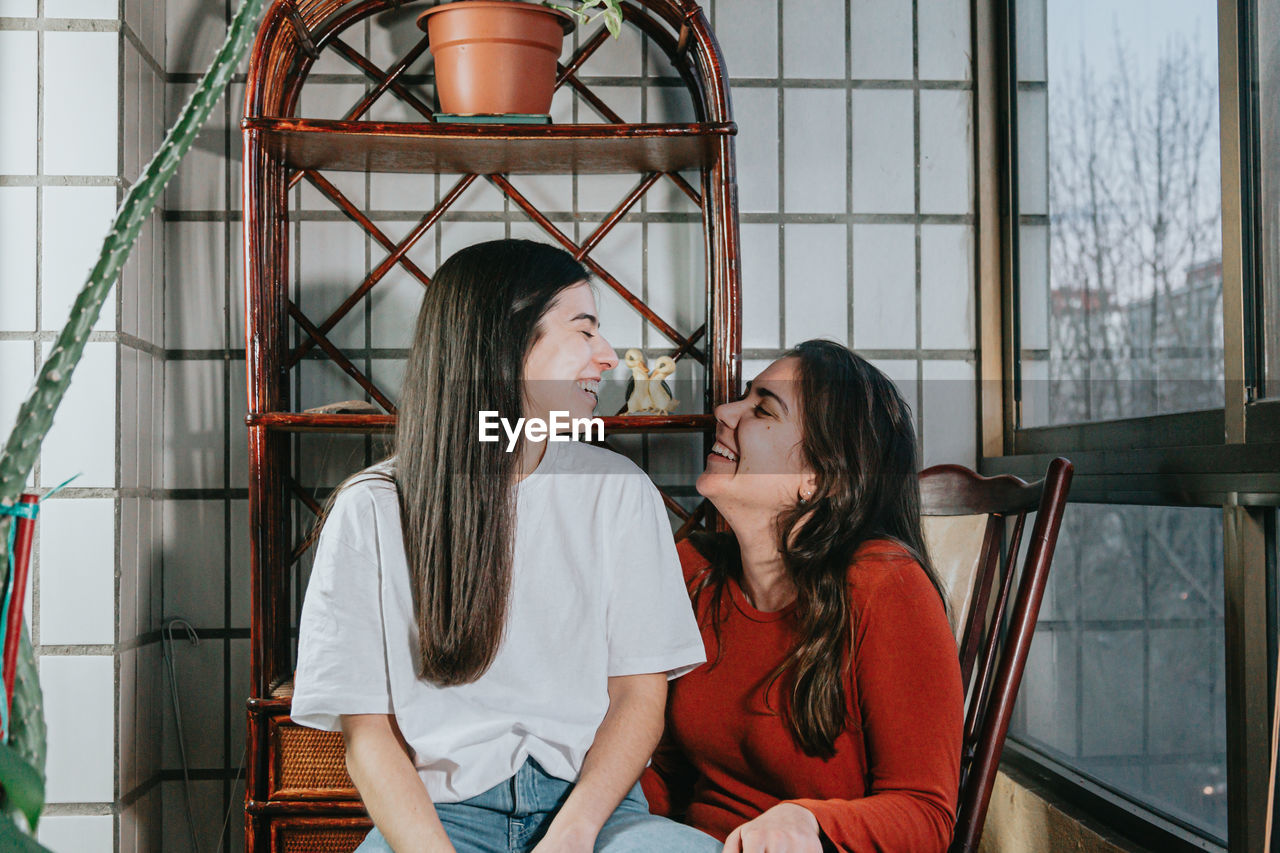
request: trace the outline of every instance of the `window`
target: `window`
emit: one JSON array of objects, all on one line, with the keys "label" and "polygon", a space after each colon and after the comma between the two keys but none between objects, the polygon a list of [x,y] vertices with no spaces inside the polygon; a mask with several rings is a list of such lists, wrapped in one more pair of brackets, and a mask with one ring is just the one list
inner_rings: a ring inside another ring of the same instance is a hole
[{"label": "window", "polygon": [[982,321],[1001,334],[983,336],[983,376],[1004,380],[983,385],[981,471],[1039,479],[1053,455],[1073,459],[1076,475],[1006,754],[1050,781],[1056,792],[1154,850],[1260,849],[1265,826],[1276,634],[1276,508],[1280,501],[1280,234],[1280,0],[992,0],[990,52],[977,55],[997,68],[988,102],[1000,105],[979,140],[979,196],[1000,228],[982,233],[979,268],[1001,272],[1001,299],[986,291]]},{"label": "window", "polygon": [[1029,427],[1219,407],[1223,405],[1221,210],[1215,1],[1205,0],[1017,0],[1017,102],[1022,381],[1022,425]]},{"label": "window", "polygon": [[1215,839],[1225,840],[1227,824],[1222,536],[1222,511],[1210,508],[1073,504],[1065,517],[1012,732],[1013,737],[1089,777]]},{"label": "window", "polygon": [[1266,283],[1264,306],[1263,339],[1266,343],[1266,374],[1273,379],[1266,389],[1266,397],[1280,397],[1280,313],[1280,40],[1273,35],[1280,31],[1280,2],[1262,2],[1258,11],[1257,32],[1273,34],[1267,38],[1260,38],[1257,43],[1260,198],[1261,217],[1259,245],[1263,247],[1261,262],[1263,279]]}]

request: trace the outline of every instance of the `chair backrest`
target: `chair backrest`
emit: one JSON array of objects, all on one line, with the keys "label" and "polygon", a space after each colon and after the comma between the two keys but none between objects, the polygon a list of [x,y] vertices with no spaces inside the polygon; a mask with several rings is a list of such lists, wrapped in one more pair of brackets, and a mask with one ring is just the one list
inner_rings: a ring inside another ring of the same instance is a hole
[{"label": "chair backrest", "polygon": [[[959,465],[936,465],[920,473],[921,504],[926,545],[946,587],[956,633],[966,705],[958,812],[951,853],[973,853],[977,850],[999,761],[1031,644],[1074,468],[1067,459],[1055,458],[1042,481],[1030,483],[1009,475],[985,477]],[[1027,513],[1035,512],[1034,525],[1024,553],[1021,547]],[[1018,566],[1019,553],[1026,554]]]},{"label": "chair backrest", "polygon": [[977,587],[975,582],[986,559],[989,516],[985,514],[947,516],[922,516],[922,527],[926,546],[934,568],[947,592],[947,604],[958,648],[962,644]]}]

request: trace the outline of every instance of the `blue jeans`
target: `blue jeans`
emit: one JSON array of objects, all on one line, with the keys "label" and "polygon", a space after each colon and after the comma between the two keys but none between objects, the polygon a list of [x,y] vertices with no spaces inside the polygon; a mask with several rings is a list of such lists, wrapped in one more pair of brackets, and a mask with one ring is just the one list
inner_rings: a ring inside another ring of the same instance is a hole
[{"label": "blue jeans", "polygon": [[[435,809],[457,853],[527,853],[537,844],[573,787],[573,783],[550,776],[533,760],[529,758],[513,777],[473,798],[457,803],[436,804]],[[649,813],[641,787],[637,783],[600,831],[595,847],[596,853],[720,853],[724,845],[712,837],[695,829]],[[390,853],[390,846],[375,826],[355,853]]]}]

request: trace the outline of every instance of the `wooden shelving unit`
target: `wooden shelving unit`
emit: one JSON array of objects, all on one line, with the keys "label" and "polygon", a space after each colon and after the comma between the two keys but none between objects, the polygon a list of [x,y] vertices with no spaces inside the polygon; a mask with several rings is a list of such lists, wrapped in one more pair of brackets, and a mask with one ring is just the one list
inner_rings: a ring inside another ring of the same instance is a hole
[{"label": "wooden shelving unit", "polygon": [[387,123],[301,119],[262,118],[244,120],[242,128],[260,131],[265,149],[287,166],[300,169],[410,173],[546,174],[580,173],[590,174],[662,172],[669,173],[708,167],[716,160],[718,138],[737,132],[732,122],[704,124],[478,125]]},{"label": "wooden shelving unit", "polygon": [[[695,359],[704,366],[704,399],[686,402],[687,412],[665,417],[605,417],[606,434],[711,434],[712,408],[738,393],[740,363],[739,242],[731,112],[723,62],[703,11],[691,0],[626,0],[623,17],[666,55],[685,83],[697,121],[683,124],[626,124],[577,76],[588,57],[607,43],[604,30],[593,33],[560,69],[559,85],[571,86],[606,123],[563,125],[461,125],[373,122],[362,118],[378,97],[399,98],[426,118],[431,111],[401,77],[425,47],[415,29],[406,56],[385,71],[354,49],[342,33],[375,14],[418,4],[403,0],[275,0],[263,19],[248,70],[244,122],[244,221],[251,567],[251,665],[246,782],[246,849],[249,853],[353,850],[370,826],[345,770],[340,736],[297,727],[290,722],[298,563],[306,548],[293,531],[320,506],[300,485],[299,433],[374,435],[392,430],[396,402],[359,367],[362,359],[336,345],[329,334],[395,266],[429,287],[431,277],[408,258],[408,247],[430,228],[447,227],[451,205],[476,181],[488,181],[555,241],[571,252],[674,345],[668,354],[677,359]],[[681,330],[641,298],[639,286],[611,273],[592,253],[650,188],[670,181],[702,211],[706,276],[706,319],[699,329]],[[290,291],[289,189],[305,180],[388,252],[329,317],[309,318]],[[570,239],[508,181],[510,174],[638,174],[639,182],[580,244]],[[325,174],[337,171],[461,175],[407,237],[395,244]],[[346,59],[373,81],[373,89],[342,121],[294,118],[317,57],[327,49]],[[327,358],[363,389],[382,414],[317,414],[292,411],[291,383],[304,358]],[[664,495],[684,534],[710,517],[705,504],[692,511]]]},{"label": "wooden shelving unit", "polygon": [[[366,434],[390,433],[394,427],[395,419],[394,415],[334,414],[317,414],[282,412],[271,412],[246,417],[247,426],[263,427],[269,430],[304,433],[343,433]],[[692,415],[650,416],[602,416],[606,435],[693,432],[706,432],[714,428],[714,417],[709,414]]]}]

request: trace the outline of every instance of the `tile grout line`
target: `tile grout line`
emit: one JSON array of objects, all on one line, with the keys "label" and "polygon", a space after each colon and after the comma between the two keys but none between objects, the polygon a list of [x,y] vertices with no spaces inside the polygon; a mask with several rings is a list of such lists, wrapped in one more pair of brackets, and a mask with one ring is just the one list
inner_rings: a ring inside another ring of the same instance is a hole
[{"label": "tile grout line", "polygon": [[[113,707],[112,711],[113,769],[112,775],[113,823],[112,836],[114,851],[121,853],[119,804],[121,796],[121,695],[121,599],[122,573],[128,569],[123,564],[123,535],[122,502],[118,490],[123,486],[121,469],[123,433],[121,397],[122,387],[122,345],[117,341],[111,349],[114,357],[115,406],[114,421],[114,482],[118,491],[113,501],[113,563],[115,568],[113,580]],[[127,79],[125,58],[128,41],[127,36],[116,38],[117,65],[116,170],[122,181],[116,193],[118,206],[124,192],[126,147],[124,143],[126,90],[131,81]],[[123,268],[116,277],[114,286],[115,308],[114,326],[117,333],[123,333],[123,294],[127,273]],[[122,29],[124,25],[124,0],[117,0],[117,13]]]},{"label": "tile grout line", "polygon": [[[363,301],[363,321],[365,341],[371,348],[373,337],[373,300],[371,292]],[[373,269],[373,236],[366,231],[362,235],[365,269]],[[373,464],[373,445],[372,436],[366,435],[364,441],[364,468]],[[372,173],[366,172],[364,178],[364,200],[367,208],[372,206]],[[364,20],[365,47],[365,56],[372,56],[371,26],[368,18]],[[364,367],[366,376],[373,377],[373,359],[371,355],[366,354]],[[373,89],[373,83],[366,79],[364,87],[366,97]],[[505,227],[509,238],[510,224]],[[509,199],[504,198],[504,203],[509,206]]]},{"label": "tile grout line", "polygon": [[120,30],[125,40],[132,44],[139,56],[152,70],[156,74],[163,78],[164,71],[150,51],[129,23],[123,20]]},{"label": "tile grout line", "polygon": [[162,780],[162,774],[158,771],[122,795],[119,800],[119,807],[121,811],[127,810],[157,787]]},{"label": "tile grout line", "polygon": [[[912,89],[912,107],[913,213],[915,218],[914,229],[914,284],[915,294],[914,317],[914,335],[917,348],[923,349],[922,314],[922,243],[920,189],[920,100],[918,87]],[[922,463],[924,456],[925,413],[924,408],[924,360],[916,360],[916,394],[917,450]],[[919,0],[912,0],[912,82],[919,81]]]},{"label": "tile grout line", "polygon": [[[166,325],[168,281],[168,230],[166,224],[169,205],[168,192],[161,194],[153,223],[155,245],[152,268],[153,286],[158,280],[159,288],[153,287],[149,325],[150,337],[161,355],[152,365],[153,389],[158,385],[159,393],[153,397],[152,426],[161,440],[152,447],[152,484],[162,496],[165,492],[167,454],[164,450],[168,411],[167,402],[169,385]],[[164,497],[149,502],[153,542],[159,541],[159,558],[149,562],[149,625],[154,625],[159,653],[154,684],[159,698],[163,696],[166,678],[162,637],[165,613],[166,538],[165,523],[167,505]],[[153,99],[153,143],[168,127],[168,105],[170,92],[166,67],[158,68],[158,93]],[[161,709],[157,710],[161,740],[151,755],[154,774],[159,774],[164,763],[163,731],[167,717],[163,710],[163,699],[158,699]],[[162,785],[157,782],[155,786],[159,802],[154,808],[159,817],[158,833],[162,839],[165,811]],[[167,12],[159,50],[167,66]]]},{"label": "tile grout line", "polygon": [[[640,43],[640,60],[639,95],[640,121],[644,124],[648,119],[648,46],[649,39],[642,39]],[[641,299],[647,306],[649,302],[649,248],[650,232],[648,220],[642,220],[640,227],[641,235],[641,268],[640,277]],[[645,470],[649,470],[651,463],[652,443],[649,436],[641,434],[639,442],[641,467]],[[647,351],[650,345],[651,331],[649,323],[641,323],[641,351]],[[640,199],[640,213],[646,215],[649,211],[649,192]]]},{"label": "tile grout line", "polygon": [[[45,50],[43,29],[37,35],[36,173],[38,178],[44,175],[44,58]],[[34,649],[38,644],[40,639],[40,606],[41,568],[40,553],[42,545],[41,532],[38,525],[34,537],[29,579],[32,591],[30,620],[31,630],[30,639]],[[36,190],[36,245],[35,271],[36,311],[35,328],[38,332],[43,330],[43,234],[44,191]],[[33,466],[32,481],[38,487],[41,481],[43,453],[37,456]],[[33,377],[42,365],[40,342],[33,342],[34,366]],[[43,20],[45,0],[37,0],[37,17]],[[37,654],[34,659],[38,670],[41,657]]]},{"label": "tile grout line", "polygon": [[[571,178],[571,209],[576,229],[580,214],[580,191],[579,174],[575,171]],[[580,95],[574,90],[570,102],[570,106],[572,121],[577,124],[580,119]],[[579,28],[574,27],[574,41],[575,51],[580,47]],[[579,236],[575,229],[575,239]]]},{"label": "tile grout line", "polygon": [[117,810],[115,802],[48,802],[45,806],[42,817],[101,816],[115,815]]},{"label": "tile grout line", "polygon": [[[934,225],[973,225],[974,214],[852,213],[780,213],[748,212],[739,214],[739,220],[744,223],[781,225],[792,224],[913,224],[917,222]],[[658,223],[681,224],[701,224],[701,218],[697,212],[665,211],[636,212],[632,210],[619,221],[624,224]],[[529,223],[518,211],[452,211],[441,219],[444,224],[466,222],[509,222],[520,225]],[[206,210],[168,210],[165,214],[165,222],[242,222],[242,215],[237,212]],[[291,222],[351,222],[341,210],[318,208],[291,212]],[[576,220],[585,223],[597,223],[608,217],[610,211],[594,211],[576,214],[571,211],[542,211],[552,222],[565,223]],[[388,211],[366,210],[367,214],[381,222],[418,222],[421,218],[421,211],[402,210]]]},{"label": "tile grout line", "polygon": [[[87,339],[88,343],[117,343],[127,349],[132,349],[159,359],[165,358],[163,351],[131,334],[110,331],[89,332]],[[0,341],[23,341],[37,344],[54,342],[61,331],[17,332],[0,332]],[[231,353],[239,352],[243,358],[243,349]]]},{"label": "tile grout line", "polygon": [[[232,97],[233,90],[229,84],[223,99],[224,126],[223,131],[223,165],[224,203],[228,209],[232,207],[233,177],[235,166],[233,155],[234,131]],[[232,280],[232,237],[233,223],[229,220],[223,225],[223,338],[224,352],[229,351],[231,344]],[[232,397],[231,360],[225,357],[222,362],[224,405],[223,430],[223,486],[230,492],[231,487]],[[231,499],[224,497],[221,502],[223,513],[224,562],[222,627],[229,628],[231,622],[232,552]],[[222,758],[225,767],[230,763],[232,689],[231,668],[231,641],[223,639],[222,644],[223,682],[222,723],[223,745]],[[225,815],[231,809],[231,785],[225,779],[222,784],[222,811]],[[229,0],[224,5],[228,26],[233,15]],[[229,853],[231,840],[227,837],[223,849]],[[368,199],[368,173],[366,173],[366,203]]]},{"label": "tile grout line", "polygon": [[[780,219],[786,214],[785,193],[785,144],[786,140],[784,82],[784,0],[775,0],[776,30],[776,70],[775,84],[777,88],[776,98],[777,120],[776,142],[777,184],[776,210]],[[785,348],[788,342],[786,327],[787,288],[786,275],[786,228],[784,223],[779,221],[777,242],[778,252],[778,339],[780,346]]]},{"label": "tile grout line", "polygon": [[73,644],[56,644],[42,645],[35,647],[41,656],[71,657],[89,656],[94,657],[114,657],[117,651],[117,645],[112,643],[92,644]]},{"label": "tile grout line", "polygon": [[[854,303],[855,290],[854,273],[854,224],[851,217],[846,226],[846,268],[845,285],[846,307],[846,343],[852,351],[856,344],[854,332],[856,321]],[[845,203],[846,213],[851,216],[854,211],[854,142],[853,87],[846,88],[845,107],[846,159],[845,163],[846,183]],[[853,24],[852,0],[844,0],[845,71],[846,80],[852,81],[853,40],[851,36]]]},{"label": "tile grout line", "polygon": [[36,17],[0,17],[0,31],[72,32],[93,33],[119,32],[120,21],[102,18],[68,18],[46,17],[43,12],[43,5],[38,5]]},{"label": "tile grout line", "polygon": [[60,187],[118,187],[127,182],[122,177],[108,176],[83,176],[77,175],[43,176],[4,174],[0,176],[0,187],[34,187],[38,188],[55,186]]},{"label": "tile grout line", "polygon": [[[742,89],[878,89],[895,90],[956,91],[968,89],[968,81],[952,79],[872,78],[808,78],[796,77],[781,79],[774,77],[735,77],[732,81],[733,88]],[[577,75],[580,81],[589,86],[614,87],[639,85],[640,75]],[[361,74],[331,73],[313,73],[308,78],[308,83],[326,85],[361,84],[367,81],[367,77]],[[655,75],[648,78],[650,87],[662,88],[685,89],[683,78]],[[166,82],[173,84],[196,84],[202,76],[195,73],[175,72],[166,75]],[[430,83],[430,76],[421,74],[403,74],[400,79],[409,84]],[[245,73],[237,73],[231,77],[232,83],[245,83]]]}]

